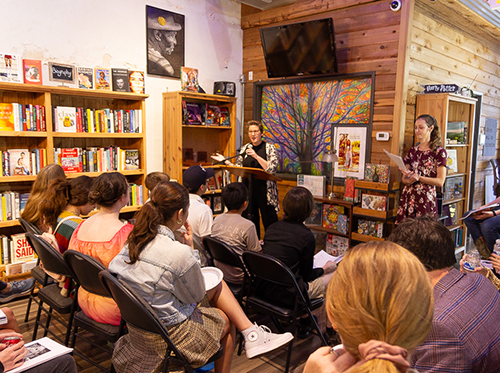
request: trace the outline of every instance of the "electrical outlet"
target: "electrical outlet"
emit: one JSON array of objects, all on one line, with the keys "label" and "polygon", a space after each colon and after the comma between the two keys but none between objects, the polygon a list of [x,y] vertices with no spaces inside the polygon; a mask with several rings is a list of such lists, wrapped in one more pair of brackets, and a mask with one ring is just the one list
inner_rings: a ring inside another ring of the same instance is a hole
[{"label": "electrical outlet", "polygon": [[251,81],[253,80],[253,71],[249,71],[248,74],[248,80]]}]

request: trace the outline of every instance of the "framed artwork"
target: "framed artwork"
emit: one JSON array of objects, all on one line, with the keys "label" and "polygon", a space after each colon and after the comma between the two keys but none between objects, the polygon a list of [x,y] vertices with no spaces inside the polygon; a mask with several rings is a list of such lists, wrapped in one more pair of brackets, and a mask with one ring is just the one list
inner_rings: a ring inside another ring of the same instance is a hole
[{"label": "framed artwork", "polygon": [[150,6],[146,6],[146,23],[147,45],[147,73],[150,74],[180,79],[181,73],[181,66],[184,66],[184,46],[185,42],[184,31],[184,15],[179,14]]},{"label": "framed artwork", "polygon": [[364,172],[365,164],[370,154],[371,145],[367,137],[368,133],[368,126],[348,126],[341,124],[332,124],[332,130],[333,134],[332,139],[332,147],[337,150],[338,160],[334,165],[335,169],[335,176],[340,178],[353,177],[360,179],[364,179]]},{"label": "framed artwork", "polygon": [[254,83],[254,106],[253,119],[261,121],[264,127],[264,140],[275,145],[278,153],[278,173],[286,178],[288,174],[329,175],[329,164],[322,161],[324,154],[332,148],[332,124],[341,124],[345,126],[362,127],[370,133],[373,119],[374,72],[342,75],[321,75]]}]

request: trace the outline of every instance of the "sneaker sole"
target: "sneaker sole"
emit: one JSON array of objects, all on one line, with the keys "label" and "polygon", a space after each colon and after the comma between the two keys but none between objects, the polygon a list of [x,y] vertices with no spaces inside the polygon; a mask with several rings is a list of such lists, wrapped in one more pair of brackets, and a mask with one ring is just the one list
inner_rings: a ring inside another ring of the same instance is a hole
[{"label": "sneaker sole", "polygon": [[283,335],[279,339],[275,339],[272,343],[262,345],[252,349],[251,349],[250,353],[247,349],[246,354],[247,358],[250,359],[259,355],[269,352],[274,351],[274,350],[279,348],[288,343],[294,338],[292,334],[291,333],[287,333]]},{"label": "sneaker sole", "polygon": [[30,294],[31,290],[32,289],[30,289],[26,291],[21,293],[12,294],[6,297],[0,297],[0,303],[6,303],[14,299],[25,296]]}]

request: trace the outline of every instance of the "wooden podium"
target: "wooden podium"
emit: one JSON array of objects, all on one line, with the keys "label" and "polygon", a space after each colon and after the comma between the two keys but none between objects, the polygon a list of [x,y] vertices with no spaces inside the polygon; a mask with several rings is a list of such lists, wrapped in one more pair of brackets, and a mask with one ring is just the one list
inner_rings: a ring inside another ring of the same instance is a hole
[{"label": "wooden podium", "polygon": [[228,171],[236,176],[244,178],[248,178],[249,182],[248,208],[249,214],[248,218],[252,221],[253,216],[251,216],[250,211],[252,211],[251,207],[253,202],[252,194],[253,184],[255,179],[268,181],[268,180],[277,182],[283,180],[278,177],[259,168],[244,167],[228,166],[223,166],[220,168]]}]

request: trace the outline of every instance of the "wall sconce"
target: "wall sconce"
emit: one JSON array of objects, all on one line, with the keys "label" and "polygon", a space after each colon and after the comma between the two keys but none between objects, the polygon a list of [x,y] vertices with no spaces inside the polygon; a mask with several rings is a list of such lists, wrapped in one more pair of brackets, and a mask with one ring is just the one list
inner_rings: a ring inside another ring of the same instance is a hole
[{"label": "wall sconce", "polygon": [[331,151],[329,151],[324,154],[323,159],[322,161],[331,164],[331,192],[328,196],[329,200],[337,197],[335,193],[333,192],[334,178],[334,163],[338,161],[338,157],[335,150]]}]

